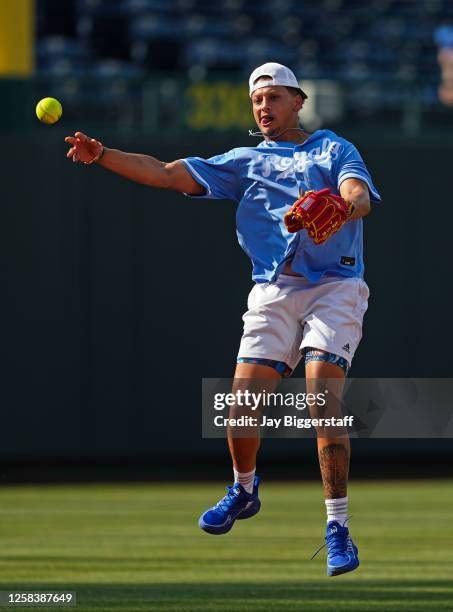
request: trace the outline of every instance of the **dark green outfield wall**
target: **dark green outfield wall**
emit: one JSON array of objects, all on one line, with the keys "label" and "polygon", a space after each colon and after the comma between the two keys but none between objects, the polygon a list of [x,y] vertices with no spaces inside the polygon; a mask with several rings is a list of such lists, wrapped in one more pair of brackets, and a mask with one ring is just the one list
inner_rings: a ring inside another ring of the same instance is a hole
[{"label": "dark green outfield wall", "polygon": [[[197,455],[223,452],[223,442],[200,440],[200,377],[231,376],[241,331],[241,318],[251,284],[249,262],[237,244],[234,227],[235,205],[230,202],[201,201],[132,184],[97,167],[74,165],[65,159],[64,134],[53,128],[44,128],[27,138],[8,136],[0,145],[1,183],[2,317],[2,438],[0,457],[167,456],[174,448]],[[451,297],[451,257],[453,204],[447,190],[452,173],[453,147],[434,143],[363,142],[359,135],[357,141],[384,200],[366,220],[366,277],[372,293],[362,342],[353,365],[352,376],[451,377],[452,371],[450,355],[453,344]],[[156,137],[128,142],[112,134],[95,134],[110,146],[150,153],[166,161],[190,154],[206,156],[249,141],[209,141],[164,143]],[[286,451],[276,441],[272,452],[302,453],[294,441]],[[411,442],[411,448],[441,448],[435,443]],[[384,448],[376,441],[370,449]]]}]

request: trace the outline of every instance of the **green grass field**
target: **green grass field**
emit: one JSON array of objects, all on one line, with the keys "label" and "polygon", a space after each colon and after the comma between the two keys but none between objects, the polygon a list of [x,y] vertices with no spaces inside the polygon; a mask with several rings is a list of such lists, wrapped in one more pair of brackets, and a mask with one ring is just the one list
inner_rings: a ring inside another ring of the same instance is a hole
[{"label": "green grass field", "polygon": [[453,610],[453,483],[446,481],[422,482],[353,483],[350,489],[352,519],[351,532],[359,547],[362,566],[354,573],[334,578],[325,578],[325,552],[310,562],[309,557],[323,541],[324,509],[320,485],[314,483],[288,484],[262,483],[263,509],[255,518],[237,523],[229,535],[215,537],[201,532],[197,525],[198,514],[221,496],[222,486],[213,484],[25,486],[0,488],[0,590],[68,589],[77,591],[78,611],[178,611],[270,612],[279,611],[436,611]]}]

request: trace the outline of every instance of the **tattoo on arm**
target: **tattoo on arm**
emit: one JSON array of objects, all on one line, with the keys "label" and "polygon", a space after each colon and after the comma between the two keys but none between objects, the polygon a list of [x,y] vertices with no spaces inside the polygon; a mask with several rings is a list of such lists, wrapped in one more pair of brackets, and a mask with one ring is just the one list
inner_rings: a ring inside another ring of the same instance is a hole
[{"label": "tattoo on arm", "polygon": [[319,452],[319,460],[325,495],[329,499],[333,499],[346,497],[347,493],[347,487],[349,468],[349,461],[350,455],[348,446],[335,443],[322,447]]}]

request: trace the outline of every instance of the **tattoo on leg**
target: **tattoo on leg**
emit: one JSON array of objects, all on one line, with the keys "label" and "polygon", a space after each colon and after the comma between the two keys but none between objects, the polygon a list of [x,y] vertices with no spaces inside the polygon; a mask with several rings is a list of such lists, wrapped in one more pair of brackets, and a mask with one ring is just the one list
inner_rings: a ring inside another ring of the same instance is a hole
[{"label": "tattoo on leg", "polygon": [[319,450],[319,460],[325,495],[327,499],[332,499],[346,497],[347,493],[347,487],[349,467],[349,448],[342,444],[328,444]]}]

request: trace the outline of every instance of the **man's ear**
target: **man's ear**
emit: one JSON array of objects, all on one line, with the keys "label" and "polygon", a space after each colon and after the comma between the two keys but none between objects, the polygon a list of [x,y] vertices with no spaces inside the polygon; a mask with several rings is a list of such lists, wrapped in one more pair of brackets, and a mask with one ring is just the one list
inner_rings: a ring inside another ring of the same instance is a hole
[{"label": "man's ear", "polygon": [[296,97],[295,95],[295,103],[294,110],[297,112],[299,112],[303,106],[305,100],[304,99],[301,95],[297,95]]}]

